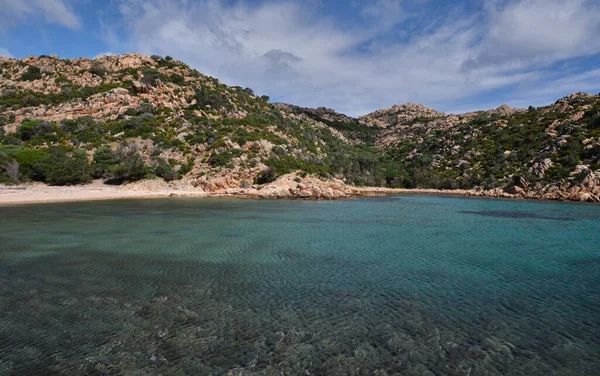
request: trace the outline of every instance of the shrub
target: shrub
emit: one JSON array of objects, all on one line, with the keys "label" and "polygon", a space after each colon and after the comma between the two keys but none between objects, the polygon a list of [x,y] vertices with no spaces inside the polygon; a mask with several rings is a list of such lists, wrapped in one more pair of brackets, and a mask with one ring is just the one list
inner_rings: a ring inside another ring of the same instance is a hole
[{"label": "shrub", "polygon": [[162,178],[166,181],[172,181],[177,179],[178,175],[176,171],[171,167],[171,165],[161,158],[156,158],[155,160],[156,164],[154,170],[155,175]]},{"label": "shrub", "polygon": [[93,158],[94,162],[93,167],[93,178],[101,178],[108,177],[108,175],[114,167],[120,163],[120,159],[118,155],[114,152],[107,146],[102,146],[95,151]]},{"label": "shrub", "polygon": [[10,146],[9,152],[7,154],[11,155],[18,163],[23,177],[30,180],[41,181],[45,181],[44,161],[49,157],[48,151],[43,149],[33,149],[16,146]]},{"label": "shrub", "polygon": [[273,168],[270,167],[260,172],[258,176],[255,179],[255,184],[266,184],[274,181],[278,178],[277,173]]},{"label": "shrub", "polygon": [[208,163],[212,166],[216,166],[227,167],[231,166],[233,158],[238,157],[243,154],[243,151],[236,149],[229,150],[223,151],[219,153],[214,152],[209,158]]},{"label": "shrub", "polygon": [[161,79],[161,74],[155,69],[150,68],[146,68],[142,70],[143,74],[143,76],[140,81],[145,84],[152,85],[154,85],[157,79]]},{"label": "shrub", "polygon": [[203,108],[209,106],[213,109],[218,110],[222,108],[230,108],[231,105],[227,97],[219,91],[213,90],[204,87],[196,90],[195,95],[196,102],[198,107]]},{"label": "shrub", "polygon": [[54,131],[54,126],[50,123],[46,121],[25,120],[17,130],[16,135],[18,138],[24,141],[27,141],[37,137],[43,136],[48,133]]},{"label": "shrub", "polygon": [[171,74],[173,75],[169,76],[169,81],[174,83],[178,85],[182,85],[185,84],[185,80],[184,77],[178,74]]},{"label": "shrub", "polygon": [[194,162],[193,159],[190,158],[185,164],[181,165],[181,166],[178,172],[178,176],[181,177],[182,177],[188,173],[192,170],[194,166]]},{"label": "shrub", "polygon": [[100,77],[104,77],[106,75],[107,71],[107,70],[102,64],[98,63],[94,63],[89,71],[93,74]]},{"label": "shrub", "polygon": [[111,178],[109,179],[109,183],[121,184],[124,182],[138,181],[146,177],[148,171],[143,159],[135,150],[133,150],[123,147],[118,152],[120,163],[111,169]]},{"label": "shrub", "polygon": [[19,169],[19,165],[17,161],[13,159],[13,160],[3,163],[5,164],[0,164],[0,170],[3,170],[6,177],[11,180],[12,183],[17,184],[19,183],[21,176]]},{"label": "shrub", "polygon": [[43,164],[43,168],[45,176],[45,180],[48,184],[55,185],[72,185],[91,182],[91,169],[87,159],[87,154],[82,150],[77,150],[70,156],[64,151],[57,149],[51,149],[50,153],[50,157],[45,160]]},{"label": "shrub", "polygon": [[37,80],[42,78],[41,72],[40,68],[33,66],[29,66],[29,67],[26,72],[25,72],[21,75],[21,79],[24,81],[32,81]]}]

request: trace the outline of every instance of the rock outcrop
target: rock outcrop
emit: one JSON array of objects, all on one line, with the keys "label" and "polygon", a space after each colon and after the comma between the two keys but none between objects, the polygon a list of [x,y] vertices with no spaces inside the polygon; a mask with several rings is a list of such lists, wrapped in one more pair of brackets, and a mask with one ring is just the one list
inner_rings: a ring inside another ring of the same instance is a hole
[{"label": "rock outcrop", "polygon": [[[503,105],[494,109],[463,114],[448,114],[414,103],[397,105],[355,118],[325,107],[307,108],[281,103],[268,104],[268,97],[255,95],[251,89],[226,85],[168,57],[149,56],[134,53],[68,60],[52,56],[29,57],[25,59],[0,58],[0,166],[22,151],[60,149],[68,156],[85,154],[95,174],[107,179],[116,166],[101,166],[95,155],[98,150],[109,154],[128,149],[139,156],[145,172],[174,181],[161,188],[155,180],[146,183],[158,189],[191,189],[211,195],[239,195],[248,197],[332,199],[350,197],[368,192],[391,193],[389,187],[442,190],[477,196],[551,199],[597,202],[600,165],[600,96],[584,93],[571,94],[546,107],[518,109]],[[24,159],[24,179],[42,179]],[[0,168],[0,183],[6,179]],[[379,187],[365,190],[356,186]]]}]

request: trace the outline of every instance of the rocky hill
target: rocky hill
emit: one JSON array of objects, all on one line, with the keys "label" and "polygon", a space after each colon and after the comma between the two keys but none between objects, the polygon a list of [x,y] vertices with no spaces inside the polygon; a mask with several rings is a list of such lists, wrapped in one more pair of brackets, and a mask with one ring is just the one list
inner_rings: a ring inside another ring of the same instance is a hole
[{"label": "rocky hill", "polygon": [[281,192],[273,182],[279,179],[287,192],[303,192],[307,182],[324,181],[327,187],[345,185],[414,188],[470,189],[479,194],[594,201],[600,201],[600,150],[600,97],[582,93],[573,94],[548,107],[519,110],[505,106],[492,110],[459,115],[447,114],[411,103],[382,110],[355,119],[326,108],[308,109],[286,104],[271,104],[268,97],[255,95],[251,89],[227,86],[169,57],[128,55],[71,60],[45,56],[16,59],[0,58],[0,183],[32,180],[55,184],[77,184],[100,178],[115,185],[152,177],[186,184],[208,192],[249,189]]}]

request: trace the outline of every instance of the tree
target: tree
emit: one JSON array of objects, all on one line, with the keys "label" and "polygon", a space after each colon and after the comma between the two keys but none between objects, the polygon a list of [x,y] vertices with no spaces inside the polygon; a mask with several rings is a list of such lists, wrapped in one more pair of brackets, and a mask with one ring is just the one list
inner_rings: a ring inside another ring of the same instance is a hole
[{"label": "tree", "polygon": [[120,163],[120,159],[117,153],[113,152],[110,147],[106,146],[102,146],[95,151],[93,158],[94,162],[93,167],[93,174],[94,178],[101,178],[106,177],[110,175],[112,169]]},{"label": "tree", "polygon": [[25,72],[21,75],[21,79],[24,81],[32,81],[37,80],[42,78],[41,71],[39,67],[33,66],[29,66],[29,67],[26,72]]},{"label": "tree", "polygon": [[107,72],[107,70],[102,64],[98,63],[94,63],[92,66],[92,68],[90,70],[91,73],[101,78],[105,76]]},{"label": "tree", "polygon": [[18,184],[20,180],[21,176],[19,169],[19,165],[17,161],[13,159],[13,160],[10,161],[0,166],[5,172],[5,175],[10,179],[16,184]]},{"label": "tree", "polygon": [[278,175],[275,169],[270,167],[260,172],[258,176],[255,179],[255,183],[260,185],[262,184],[266,184],[274,181],[277,179]]},{"label": "tree", "polygon": [[148,170],[146,165],[143,159],[137,151],[126,147],[121,147],[118,152],[120,163],[113,168],[109,182],[112,183],[122,184],[124,182],[138,181],[146,177]]},{"label": "tree", "polygon": [[62,150],[56,149],[50,149],[50,156],[45,162],[43,168],[47,183],[53,185],[73,185],[91,182],[91,171],[86,152],[82,150],[78,150],[72,153],[72,157]]},{"label": "tree", "polygon": [[178,175],[176,171],[171,167],[171,165],[161,158],[155,158],[156,165],[154,167],[154,172],[157,176],[162,178],[166,181],[172,181],[177,179]]}]

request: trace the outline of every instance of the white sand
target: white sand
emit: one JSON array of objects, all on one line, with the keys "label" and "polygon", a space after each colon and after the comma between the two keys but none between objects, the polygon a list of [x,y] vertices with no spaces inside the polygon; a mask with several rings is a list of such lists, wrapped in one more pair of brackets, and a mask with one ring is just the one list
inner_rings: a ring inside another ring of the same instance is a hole
[{"label": "white sand", "polygon": [[50,186],[42,184],[29,184],[18,186],[0,186],[0,205],[9,205],[33,203],[67,202],[74,201],[108,200],[119,199],[161,198],[174,196],[195,197],[206,197],[207,195],[203,190],[191,190],[170,189],[166,188],[160,189],[140,189],[140,187],[130,186],[114,186],[101,184],[99,181],[88,185],[72,186]]},{"label": "white sand", "polygon": [[[81,201],[125,199],[141,199],[175,197],[216,197],[249,198],[286,198],[290,199],[297,198],[292,196],[284,197],[278,195],[277,189],[258,191],[254,189],[243,189],[237,188],[227,189],[216,192],[207,192],[180,181],[169,183],[157,180],[147,180],[120,186],[105,185],[99,180],[87,185],[69,186],[50,186],[39,183],[33,183],[17,186],[6,186],[0,185],[0,206],[24,204]],[[408,189],[395,189],[376,187],[352,187],[346,198],[361,196],[394,195],[407,194],[436,194],[470,196],[480,196],[476,192],[463,190]],[[282,182],[283,191],[288,191]],[[282,188],[275,184],[274,188]]]}]

